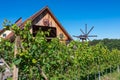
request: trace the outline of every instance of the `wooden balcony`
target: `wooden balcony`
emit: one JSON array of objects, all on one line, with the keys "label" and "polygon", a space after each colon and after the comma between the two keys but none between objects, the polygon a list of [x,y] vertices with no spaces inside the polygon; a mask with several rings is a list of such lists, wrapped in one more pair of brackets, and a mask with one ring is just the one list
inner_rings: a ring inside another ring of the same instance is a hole
[{"label": "wooden balcony", "polygon": [[56,38],[57,36],[56,28],[55,27],[43,26],[34,25],[33,24],[32,29],[33,33],[32,31],[34,37],[35,37],[38,31],[41,30],[44,32],[47,31],[49,31],[49,35],[46,35],[47,40],[51,40],[52,38]]}]

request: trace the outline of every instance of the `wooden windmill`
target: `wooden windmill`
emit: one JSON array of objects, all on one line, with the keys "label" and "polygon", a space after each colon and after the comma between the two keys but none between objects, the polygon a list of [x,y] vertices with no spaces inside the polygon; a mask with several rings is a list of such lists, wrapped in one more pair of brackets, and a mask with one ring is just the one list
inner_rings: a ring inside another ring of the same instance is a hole
[{"label": "wooden windmill", "polygon": [[83,33],[81,35],[77,36],[72,36],[78,38],[83,41],[88,40],[90,41],[89,37],[97,37],[97,35],[89,35],[92,30],[93,30],[94,26],[87,32],[87,24],[85,24],[85,32],[81,29],[79,30]]}]

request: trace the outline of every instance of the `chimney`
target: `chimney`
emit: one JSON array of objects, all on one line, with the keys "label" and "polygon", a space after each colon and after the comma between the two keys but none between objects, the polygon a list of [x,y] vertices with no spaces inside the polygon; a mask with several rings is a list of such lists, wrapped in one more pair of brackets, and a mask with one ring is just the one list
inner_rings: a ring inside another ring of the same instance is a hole
[{"label": "chimney", "polygon": [[21,17],[14,23],[18,26],[20,26],[22,22],[22,17]]}]

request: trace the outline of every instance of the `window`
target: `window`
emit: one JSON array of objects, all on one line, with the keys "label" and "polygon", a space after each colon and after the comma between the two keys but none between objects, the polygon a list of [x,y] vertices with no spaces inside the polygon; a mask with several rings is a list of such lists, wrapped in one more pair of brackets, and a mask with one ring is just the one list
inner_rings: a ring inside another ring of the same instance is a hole
[{"label": "window", "polygon": [[5,38],[6,36],[5,32],[2,36]]},{"label": "window", "polygon": [[49,26],[49,19],[43,19],[43,25],[45,26]]}]

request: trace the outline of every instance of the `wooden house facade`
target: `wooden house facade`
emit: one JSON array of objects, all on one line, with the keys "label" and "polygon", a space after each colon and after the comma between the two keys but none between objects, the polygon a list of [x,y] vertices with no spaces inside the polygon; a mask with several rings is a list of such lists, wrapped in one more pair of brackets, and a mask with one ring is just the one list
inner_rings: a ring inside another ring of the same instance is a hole
[{"label": "wooden house facade", "polygon": [[[46,31],[50,29],[50,35],[45,37],[49,40],[53,39],[51,38],[59,37],[57,38],[62,38],[63,41],[68,42],[72,40],[71,36],[70,36],[64,28],[59,22],[53,14],[48,7],[44,7],[43,9],[34,14],[29,18],[23,22],[22,23],[22,18],[20,18],[14,23],[17,24],[21,29],[25,29],[24,28],[25,23],[29,20],[31,20],[32,24],[30,30],[34,37],[39,29],[40,29],[44,31]],[[9,32],[4,38],[8,39],[12,38],[14,34],[11,32]],[[0,33],[0,37],[1,36],[6,32],[4,29],[3,33]]]}]

